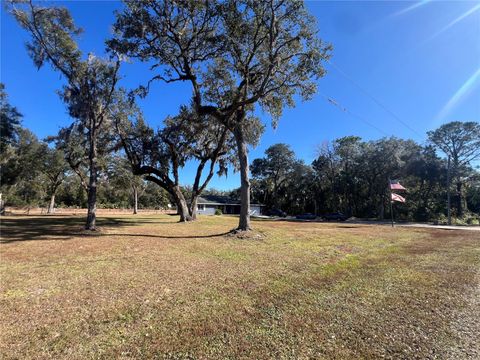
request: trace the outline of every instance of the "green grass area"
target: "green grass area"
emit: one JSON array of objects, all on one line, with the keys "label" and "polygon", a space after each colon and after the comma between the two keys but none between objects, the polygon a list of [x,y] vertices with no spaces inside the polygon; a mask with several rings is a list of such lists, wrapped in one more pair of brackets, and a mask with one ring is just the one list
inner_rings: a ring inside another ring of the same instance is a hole
[{"label": "green grass area", "polygon": [[1,357],[29,359],[46,358],[161,358],[174,359],[209,358],[300,359],[304,358],[347,359],[372,358],[441,358],[459,339],[452,325],[468,304],[465,297],[477,285],[480,265],[480,234],[475,232],[344,224],[303,223],[283,221],[256,221],[252,224],[261,236],[243,240],[227,234],[238,221],[233,217],[202,217],[195,223],[178,224],[174,216],[111,216],[99,219],[100,232],[93,235],[82,230],[83,217],[2,217],[0,307]]}]

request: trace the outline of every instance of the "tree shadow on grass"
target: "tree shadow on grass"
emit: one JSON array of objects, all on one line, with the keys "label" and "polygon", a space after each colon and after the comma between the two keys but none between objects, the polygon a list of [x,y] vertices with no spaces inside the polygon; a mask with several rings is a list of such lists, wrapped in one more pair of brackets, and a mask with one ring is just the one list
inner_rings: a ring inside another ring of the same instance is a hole
[{"label": "tree shadow on grass", "polygon": [[5,244],[24,241],[44,241],[49,240],[60,241],[64,241],[80,237],[100,237],[107,236],[136,237],[143,237],[163,239],[180,239],[207,238],[220,237],[229,234],[230,232],[206,235],[173,236],[146,234],[113,233],[107,234],[101,232],[102,227],[109,227],[120,228],[142,224],[149,224],[154,225],[162,223],[167,224],[175,224],[175,222],[161,221],[156,221],[152,219],[146,218],[151,221],[142,220],[139,218],[134,219],[114,218],[97,218],[97,227],[101,230],[96,232],[84,230],[84,217],[71,217],[33,216],[31,217],[18,217],[0,218],[0,244]]},{"label": "tree shadow on grass", "polygon": [[[41,240],[68,240],[74,237],[91,235],[95,236],[97,232],[88,232],[83,229],[85,217],[43,216],[29,216],[27,217],[18,217],[0,218],[1,224],[0,243],[9,243],[18,241]],[[97,224],[99,227],[116,225],[118,226],[127,225],[126,221],[123,223],[113,218],[102,219],[97,219]]]},{"label": "tree shadow on grass", "polygon": [[99,236],[110,236],[133,237],[138,237],[162,239],[193,239],[210,238],[221,237],[226,236],[232,234],[233,231],[229,231],[225,232],[216,234],[200,235],[183,235],[175,236],[144,234],[129,234],[131,233],[124,234],[120,233],[104,234],[99,234]]}]

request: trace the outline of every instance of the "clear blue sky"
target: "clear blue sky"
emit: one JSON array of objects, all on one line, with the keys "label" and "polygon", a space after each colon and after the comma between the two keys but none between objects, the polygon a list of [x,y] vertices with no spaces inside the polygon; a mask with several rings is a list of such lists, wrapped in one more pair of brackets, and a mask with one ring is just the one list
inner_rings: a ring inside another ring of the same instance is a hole
[{"label": "clear blue sky", "polygon": [[[328,73],[319,83],[319,94],[311,101],[297,104],[295,109],[287,109],[275,130],[268,126],[259,146],[251,150],[250,159],[260,157],[268,146],[278,142],[289,143],[299,158],[309,163],[314,159],[317,144],[347,135],[357,135],[367,140],[393,135],[425,142],[427,131],[449,121],[480,121],[480,1],[365,1],[308,1],[307,6],[318,20],[320,36],[334,45],[333,66],[327,64]],[[37,71],[27,54],[24,45],[27,35],[2,8],[1,21],[1,82],[5,83],[11,101],[24,115],[24,124],[41,138],[55,133],[70,122],[63,104],[55,93],[62,83],[62,78],[47,66]],[[85,54],[92,51],[101,56],[104,52],[104,40],[110,36],[114,10],[121,8],[122,4],[116,1],[71,1],[51,3],[68,6],[77,24],[85,30],[79,45]],[[187,84],[163,84],[156,82],[148,98],[139,102],[149,123],[158,127],[167,115],[176,113],[180,104],[188,102],[191,91]],[[133,88],[148,80],[151,74],[145,65],[136,63],[123,65],[121,86]],[[210,186],[220,189],[231,189],[239,186],[239,175],[231,173],[227,178],[213,178]],[[187,184],[193,182],[193,168],[191,164],[182,172],[182,183]],[[329,97],[358,117],[352,117],[324,98]],[[269,116],[263,116],[264,123],[269,124]]]}]

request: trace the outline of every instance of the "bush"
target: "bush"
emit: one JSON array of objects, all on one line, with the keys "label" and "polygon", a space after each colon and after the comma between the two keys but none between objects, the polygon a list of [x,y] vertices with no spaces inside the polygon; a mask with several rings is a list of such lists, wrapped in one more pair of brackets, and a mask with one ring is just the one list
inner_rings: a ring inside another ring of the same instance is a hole
[{"label": "bush", "polygon": [[222,215],[223,214],[221,209],[216,209],[215,211],[215,215]]},{"label": "bush", "polygon": [[434,222],[435,225],[444,225],[448,224],[448,221],[447,216],[443,215],[445,214],[441,214],[439,215],[438,215],[436,220]]},{"label": "bush", "polygon": [[480,220],[479,219],[474,217],[471,217],[467,219],[467,224],[470,225],[478,225],[480,224]]},{"label": "bush", "polygon": [[[452,217],[452,224],[457,225],[479,225],[480,221],[479,217],[475,214],[467,213],[464,217],[460,218],[453,216]],[[440,214],[434,222],[435,225],[448,225],[448,220],[446,215]]]}]

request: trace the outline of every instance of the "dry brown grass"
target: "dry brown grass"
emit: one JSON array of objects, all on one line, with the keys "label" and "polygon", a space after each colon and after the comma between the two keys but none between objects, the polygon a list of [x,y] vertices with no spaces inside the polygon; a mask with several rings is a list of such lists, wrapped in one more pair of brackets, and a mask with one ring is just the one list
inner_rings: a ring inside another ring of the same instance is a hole
[{"label": "dry brown grass", "polygon": [[277,359],[328,358],[440,358],[460,339],[451,325],[468,304],[463,294],[477,285],[477,272],[480,266],[480,234],[472,232],[403,228],[365,225],[254,221],[255,229],[263,235],[257,239],[239,239],[226,235],[238,219],[231,217],[203,217],[195,223],[178,224],[175,217],[165,215],[109,216],[99,219],[100,233],[92,235],[82,230],[83,218],[62,216],[2,218],[0,309],[0,358],[24,359],[147,358],[188,359],[232,358]]}]

